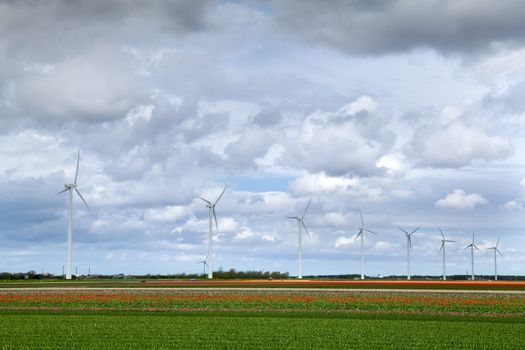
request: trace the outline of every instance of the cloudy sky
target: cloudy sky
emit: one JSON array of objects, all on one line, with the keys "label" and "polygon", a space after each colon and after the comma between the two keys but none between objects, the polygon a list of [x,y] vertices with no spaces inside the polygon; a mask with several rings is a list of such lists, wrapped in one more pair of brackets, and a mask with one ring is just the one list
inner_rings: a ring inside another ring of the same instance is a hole
[{"label": "cloudy sky", "polygon": [[217,207],[220,232],[214,236],[215,267],[297,273],[297,224],[284,216],[300,215],[311,198],[312,204],[305,220],[312,237],[304,239],[304,275],[359,273],[359,244],[354,239],[362,209],[366,224],[379,234],[366,236],[366,272],[373,275],[404,274],[405,270],[405,238],[398,228],[422,227],[413,237],[413,274],[441,274],[439,226],[449,239],[458,241],[447,246],[449,273],[463,273],[470,269],[470,251],[465,248],[474,230],[480,251],[475,253],[476,273],[493,274],[493,252],[486,250],[501,236],[499,269],[501,274],[523,274],[525,261],[525,56],[525,4],[519,0],[421,0],[281,1],[100,0],[0,1],[0,271],[45,271],[60,274],[66,259],[67,194],[55,195],[73,180],[78,149],[81,153],[78,186],[92,210],[88,211],[77,197],[74,202],[74,241],[73,264],[83,273],[160,273],[201,272],[207,249],[207,209],[197,195],[214,200],[225,186],[229,187]]}]

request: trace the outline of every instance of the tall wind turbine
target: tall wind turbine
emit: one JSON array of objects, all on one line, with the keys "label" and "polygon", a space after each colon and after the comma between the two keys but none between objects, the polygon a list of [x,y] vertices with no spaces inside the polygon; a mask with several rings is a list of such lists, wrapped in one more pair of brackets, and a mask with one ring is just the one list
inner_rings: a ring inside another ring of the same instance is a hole
[{"label": "tall wind turbine", "polygon": [[364,232],[372,233],[377,235],[377,233],[365,227],[365,226],[361,210],[359,210],[361,221],[361,226],[359,227],[359,231],[356,236],[355,240],[357,240],[360,236],[361,238],[361,280],[364,280],[365,277],[364,272]]},{"label": "tall wind turbine", "polygon": [[223,190],[217,199],[213,203],[205,198],[198,196],[198,198],[205,202],[209,210],[209,235],[208,258],[208,264],[207,262],[208,270],[208,278],[211,279],[213,278],[213,263],[212,240],[212,218],[215,220],[217,232],[218,232],[218,226],[216,214],[215,209],[216,204],[217,204],[223,195],[227,188],[225,186]]},{"label": "tall wind turbine", "polygon": [[65,189],[56,194],[59,194],[68,191],[68,224],[67,247],[67,252],[66,275],[66,279],[71,279],[72,269],[72,222],[73,200],[73,192],[74,190],[88,209],[89,209],[88,205],[79,191],[77,187],[77,180],[79,168],[80,151],[78,151],[76,169],[74,181],[72,184],[64,184]]},{"label": "tall wind turbine", "polygon": [[407,279],[409,280],[411,279],[410,268],[410,251],[412,247],[411,242],[411,236],[421,227],[419,226],[412,231],[410,233],[400,227],[398,227],[398,229],[405,233],[405,237],[407,238]]},{"label": "tall wind turbine", "polygon": [[474,248],[475,248],[479,251],[481,250],[475,245],[474,240],[475,238],[474,233],[473,231],[472,237],[472,241],[470,244],[465,247],[465,249],[470,248],[471,248],[471,280],[473,280],[475,279],[474,268]]},{"label": "tall wind turbine", "polygon": [[304,222],[304,217],[308,210],[311,202],[311,200],[310,199],[302,216],[300,217],[295,216],[295,217],[292,216],[286,217],[292,219],[297,220],[298,226],[298,278],[302,280],[302,228],[304,228],[309,238],[311,239],[309,232]]},{"label": "tall wind turbine", "polygon": [[495,280],[497,280],[497,254],[495,253],[499,253],[501,257],[502,255],[498,248],[499,243],[500,239],[499,236],[496,245],[493,247],[487,248],[489,249],[493,249],[494,251],[494,258],[495,276]]},{"label": "tall wind turbine", "polygon": [[456,242],[452,240],[447,240],[444,235],[441,229],[439,227],[439,230],[442,236],[440,251],[442,250],[443,252],[443,280],[446,280],[446,265],[445,261],[446,255],[445,249],[447,241],[448,242]]}]

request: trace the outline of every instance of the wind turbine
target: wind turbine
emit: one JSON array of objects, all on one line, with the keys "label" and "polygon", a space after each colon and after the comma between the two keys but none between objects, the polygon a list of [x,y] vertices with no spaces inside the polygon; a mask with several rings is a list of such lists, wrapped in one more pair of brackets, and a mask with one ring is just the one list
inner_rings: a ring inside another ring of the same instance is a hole
[{"label": "wind turbine", "polygon": [[440,251],[442,250],[443,252],[443,280],[446,280],[446,268],[445,259],[446,255],[445,251],[446,243],[449,242],[456,242],[452,240],[447,240],[444,235],[441,229],[439,228],[438,228],[442,236]]},{"label": "wind turbine", "polygon": [[377,235],[377,233],[373,231],[368,229],[365,227],[363,218],[361,210],[359,210],[361,221],[361,226],[359,227],[359,231],[356,236],[355,240],[357,240],[360,236],[361,238],[361,280],[364,280],[365,277],[364,272],[364,232],[368,232]]},{"label": "wind turbine", "polygon": [[223,190],[217,199],[213,203],[205,198],[198,196],[198,198],[205,202],[209,210],[209,235],[208,256],[207,254],[208,260],[207,264],[208,268],[208,278],[211,279],[213,278],[213,263],[212,240],[212,216],[215,221],[217,231],[218,233],[218,226],[216,214],[215,209],[216,204],[217,204],[223,195],[227,188],[225,186]]},{"label": "wind turbine", "polygon": [[305,210],[304,211],[303,215],[300,217],[294,216],[296,217],[290,216],[286,218],[297,220],[298,226],[298,278],[302,280],[302,228],[304,227],[305,230],[309,238],[311,239],[311,237],[307,228],[304,222],[304,217],[308,210],[311,202],[311,200],[309,200]]},{"label": "wind turbine", "polygon": [[88,205],[79,191],[77,187],[77,180],[79,168],[80,151],[78,151],[76,169],[74,181],[72,184],[64,184],[65,189],[56,194],[58,195],[62,193],[68,191],[68,224],[67,247],[67,252],[66,275],[66,279],[71,279],[72,273],[72,222],[73,200],[73,192],[74,190],[88,209],[89,209]]},{"label": "wind turbine", "polygon": [[496,252],[500,254],[501,257],[502,255],[498,248],[499,243],[500,239],[499,236],[496,245],[493,247],[487,248],[489,249],[493,249],[494,251],[494,257],[495,275],[495,280],[497,280],[497,257]]},{"label": "wind turbine", "polygon": [[208,265],[207,262],[208,256],[207,254],[203,261],[199,261],[196,263],[200,263],[203,264],[203,275],[207,274],[206,273],[206,269]]},{"label": "wind turbine", "polygon": [[405,237],[407,238],[407,279],[409,280],[411,279],[410,270],[410,251],[412,247],[411,244],[411,235],[412,235],[421,227],[419,226],[418,226],[411,232],[410,233],[400,227],[396,227],[400,230],[405,233]]},{"label": "wind turbine", "polygon": [[474,240],[474,233],[473,231],[472,238],[472,243],[471,243],[465,247],[465,249],[470,248],[471,248],[471,280],[475,280],[474,271],[474,249],[475,248],[479,251],[481,250],[475,245]]}]

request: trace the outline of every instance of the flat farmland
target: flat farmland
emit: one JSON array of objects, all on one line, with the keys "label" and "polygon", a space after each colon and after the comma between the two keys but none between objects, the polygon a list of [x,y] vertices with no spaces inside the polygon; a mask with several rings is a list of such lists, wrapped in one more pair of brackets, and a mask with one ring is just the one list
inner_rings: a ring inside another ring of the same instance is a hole
[{"label": "flat farmland", "polygon": [[326,280],[320,279],[310,280],[306,279],[300,280],[161,280],[138,280],[72,280],[66,281],[60,280],[44,281],[8,281],[0,282],[0,289],[7,288],[109,288],[227,288],[299,288],[358,289],[392,289],[457,290],[510,290],[525,291],[525,281],[456,281],[426,280],[413,280],[409,281],[403,280]]},{"label": "flat farmland", "polygon": [[0,349],[32,348],[37,349],[76,348],[80,349],[181,348],[222,348],[226,349],[289,348],[487,348],[511,349],[525,348],[525,291],[475,290],[378,289],[306,288],[292,288],[285,286],[266,288],[262,285],[239,288],[209,285],[205,287],[129,287],[125,288],[72,286],[63,289],[59,284],[52,288],[22,288],[15,286],[0,289]]}]

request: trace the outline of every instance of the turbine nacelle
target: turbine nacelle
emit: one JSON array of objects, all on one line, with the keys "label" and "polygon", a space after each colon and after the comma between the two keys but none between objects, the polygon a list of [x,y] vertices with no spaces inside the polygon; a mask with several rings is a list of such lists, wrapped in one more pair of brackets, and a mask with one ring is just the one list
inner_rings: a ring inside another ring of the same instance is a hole
[{"label": "turbine nacelle", "polygon": [[499,236],[495,246],[494,247],[490,247],[486,249],[492,249],[496,252],[500,254],[500,256],[503,256],[501,252],[499,251],[498,247],[500,240]]},{"label": "turbine nacelle", "polygon": [[472,237],[472,242],[463,249],[471,248],[475,248],[479,251],[482,251],[475,245],[474,240],[475,240],[474,231]]},{"label": "turbine nacelle", "polygon": [[448,243],[456,242],[457,241],[451,240],[447,240],[444,235],[441,229],[439,228],[438,228],[442,236],[440,251],[444,248],[445,244]]},{"label": "turbine nacelle", "polygon": [[410,232],[407,231],[400,227],[396,227],[404,233],[406,238],[407,238],[409,249],[413,248],[412,247],[411,241],[411,237],[418,229],[419,231],[420,225]]}]

